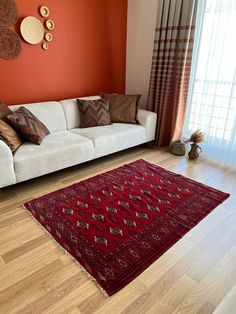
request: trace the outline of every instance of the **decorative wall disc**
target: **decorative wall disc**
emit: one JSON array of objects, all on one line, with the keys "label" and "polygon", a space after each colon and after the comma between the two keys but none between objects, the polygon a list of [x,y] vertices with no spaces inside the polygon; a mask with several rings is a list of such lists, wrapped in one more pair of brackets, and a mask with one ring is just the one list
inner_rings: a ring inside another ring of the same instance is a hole
[{"label": "decorative wall disc", "polygon": [[44,28],[41,22],[36,18],[32,16],[27,16],[29,17],[24,18],[21,24],[20,28],[21,34],[25,41],[31,44],[37,44],[41,42],[44,36]]},{"label": "decorative wall disc", "polygon": [[44,37],[46,41],[51,42],[53,38],[52,34],[50,33],[46,33]]},{"label": "decorative wall disc", "polygon": [[53,21],[51,20],[47,20],[46,23],[46,28],[49,30],[53,30],[55,26]]},{"label": "decorative wall disc", "polygon": [[21,47],[20,39],[16,33],[15,33],[9,29],[0,26],[0,58],[7,60],[14,59],[20,53]]},{"label": "decorative wall disc", "polygon": [[50,12],[48,8],[49,7],[43,6],[41,6],[40,9],[40,13],[42,17],[48,17]]},{"label": "decorative wall disc", "polygon": [[49,47],[47,43],[45,41],[42,45],[42,47],[44,50],[48,50]]},{"label": "decorative wall disc", "polygon": [[18,18],[17,8],[15,2],[12,0],[0,0],[0,25],[9,26],[14,24],[17,22]]}]

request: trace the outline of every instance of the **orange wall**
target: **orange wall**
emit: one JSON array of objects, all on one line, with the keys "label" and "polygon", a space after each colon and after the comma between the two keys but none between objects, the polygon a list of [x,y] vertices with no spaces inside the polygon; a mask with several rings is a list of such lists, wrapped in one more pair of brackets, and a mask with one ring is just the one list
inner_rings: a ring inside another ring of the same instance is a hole
[{"label": "orange wall", "polygon": [[49,45],[49,50],[44,52],[39,45],[30,45],[21,40],[22,48],[20,55],[14,60],[7,61],[0,58],[0,100],[8,104],[12,104],[51,100],[57,100],[81,96],[98,94],[103,91],[123,93],[125,88],[125,66],[126,44],[127,6],[127,0],[46,0],[42,1],[36,0],[16,0],[19,16],[19,22],[15,28],[19,35],[19,23],[24,17],[31,15],[36,17],[43,21],[38,12],[40,5],[47,5],[50,10],[50,17],[55,23],[55,28],[52,32],[53,40]]}]

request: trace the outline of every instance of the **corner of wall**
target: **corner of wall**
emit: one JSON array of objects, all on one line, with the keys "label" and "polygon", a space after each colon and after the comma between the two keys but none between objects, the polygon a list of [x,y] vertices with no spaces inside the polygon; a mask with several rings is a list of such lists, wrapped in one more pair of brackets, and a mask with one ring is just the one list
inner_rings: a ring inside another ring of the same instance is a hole
[{"label": "corner of wall", "polygon": [[146,108],[147,104],[148,91],[149,87],[149,81],[151,68],[154,38],[157,12],[158,0],[128,0],[127,37],[126,64],[126,94],[142,94],[142,96],[140,104],[142,108]]}]

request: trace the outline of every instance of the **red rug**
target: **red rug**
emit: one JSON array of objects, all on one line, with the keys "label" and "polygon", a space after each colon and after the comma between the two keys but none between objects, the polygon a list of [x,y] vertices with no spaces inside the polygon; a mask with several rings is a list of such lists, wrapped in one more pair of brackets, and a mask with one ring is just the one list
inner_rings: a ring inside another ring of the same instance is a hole
[{"label": "red rug", "polygon": [[142,160],[132,163],[49,194],[26,203],[24,205],[44,228],[48,231],[59,244],[72,255],[109,295],[114,294],[129,283],[205,217],[217,206],[230,196],[227,194]]}]

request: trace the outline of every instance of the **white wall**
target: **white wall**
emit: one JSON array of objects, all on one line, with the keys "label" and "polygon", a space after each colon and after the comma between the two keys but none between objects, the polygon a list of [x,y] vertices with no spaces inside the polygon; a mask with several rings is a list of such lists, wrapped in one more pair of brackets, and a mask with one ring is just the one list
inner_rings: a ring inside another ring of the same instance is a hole
[{"label": "white wall", "polygon": [[141,94],[143,95],[140,102],[142,108],[145,108],[147,104],[147,99],[152,58],[153,44],[154,40],[158,0],[128,0],[128,10],[127,33],[126,72],[126,94]]}]

